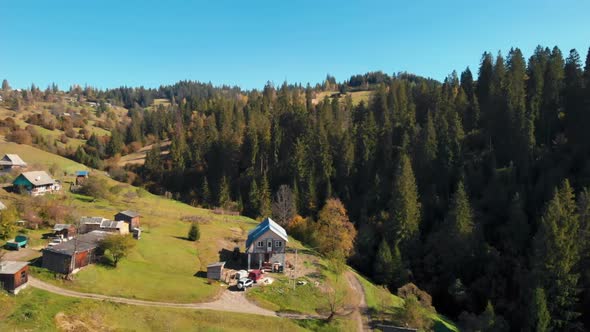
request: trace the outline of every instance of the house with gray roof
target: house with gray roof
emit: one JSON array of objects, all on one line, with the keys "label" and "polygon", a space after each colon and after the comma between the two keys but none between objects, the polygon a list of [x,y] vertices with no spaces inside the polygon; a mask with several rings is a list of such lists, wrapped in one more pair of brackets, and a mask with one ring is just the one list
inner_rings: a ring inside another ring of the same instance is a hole
[{"label": "house with gray roof", "polygon": [[43,171],[32,171],[30,172],[24,172],[19,175],[13,182],[13,187],[17,189],[21,188],[31,195],[34,196],[43,195],[47,193],[53,193],[57,191],[61,190],[61,184],[57,181],[52,178],[47,172]]},{"label": "house with gray roof", "polygon": [[0,287],[7,291],[11,293],[16,294],[27,286],[28,278],[28,262],[14,261],[0,261]]},{"label": "house with gray roof", "polygon": [[246,253],[248,256],[248,269],[254,266],[260,269],[266,266],[273,268],[276,264],[284,268],[285,260],[285,251],[288,240],[287,231],[271,219],[267,217],[253,229],[249,231],[246,243]]},{"label": "house with gray roof", "polygon": [[5,171],[9,171],[13,169],[22,169],[27,167],[27,163],[22,160],[21,157],[16,154],[5,154],[0,161],[0,170]]},{"label": "house with gray roof", "polygon": [[95,262],[101,257],[102,253],[99,249],[100,242],[112,233],[101,231],[93,231],[88,233],[79,235],[71,240],[43,249],[42,266],[50,270],[58,273],[67,274],[75,273],[81,268]]}]

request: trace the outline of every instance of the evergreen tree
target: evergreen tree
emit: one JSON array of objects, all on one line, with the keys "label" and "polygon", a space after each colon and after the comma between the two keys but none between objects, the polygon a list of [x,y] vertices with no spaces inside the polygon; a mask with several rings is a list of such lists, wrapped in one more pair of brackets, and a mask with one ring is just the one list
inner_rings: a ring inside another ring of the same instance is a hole
[{"label": "evergreen tree", "polygon": [[123,138],[121,134],[117,128],[113,128],[115,129],[111,130],[111,134],[110,139],[106,147],[106,151],[107,155],[111,156],[115,156],[116,154],[120,153],[124,145]]},{"label": "evergreen tree", "polygon": [[260,206],[259,210],[261,216],[264,217],[270,216],[272,213],[272,199],[271,192],[267,177],[263,175],[259,193],[260,199],[259,197]]},{"label": "evergreen tree", "polygon": [[551,328],[557,330],[564,330],[572,328],[579,314],[576,310],[576,304],[578,300],[578,294],[577,283],[580,275],[574,270],[579,262],[579,244],[577,240],[579,227],[579,219],[577,214],[574,194],[568,180],[565,180],[561,186],[555,190],[553,197],[548,203],[535,238],[534,255],[534,263],[535,275],[539,283],[546,290],[548,309],[552,318]]},{"label": "evergreen tree", "polygon": [[204,207],[208,207],[211,203],[211,191],[208,183],[207,176],[203,177],[202,187],[201,191],[202,203]]},{"label": "evergreen tree", "polygon": [[383,238],[378,248],[377,255],[375,259],[373,268],[375,281],[379,284],[384,285],[390,285],[393,279],[394,273],[394,263],[392,254],[389,246],[385,238]]},{"label": "evergreen tree", "polygon": [[194,222],[192,222],[188,234],[187,238],[191,241],[198,241],[200,238],[200,231],[198,223]]},{"label": "evergreen tree", "polygon": [[529,304],[529,309],[527,323],[527,331],[534,332],[544,332],[549,331],[550,322],[551,318],[547,306],[547,302],[544,290],[541,288],[535,288],[533,292],[532,298]]},{"label": "evergreen tree", "polygon": [[218,197],[218,206],[222,207],[223,208],[227,208],[231,202],[230,189],[230,184],[227,177],[223,175],[220,185]]},{"label": "evergreen tree", "polygon": [[186,165],[185,157],[187,154],[188,149],[186,139],[184,132],[182,128],[180,128],[179,132],[173,137],[170,149],[170,156],[171,154],[173,168],[181,172],[185,169]]},{"label": "evergreen tree", "polygon": [[416,245],[419,237],[420,227],[420,211],[421,207],[418,198],[418,192],[410,160],[407,155],[401,155],[398,164],[395,175],[390,213],[392,217],[388,227],[387,238],[390,244],[401,243],[404,250],[404,255],[407,255],[409,251],[405,251],[406,247]]}]

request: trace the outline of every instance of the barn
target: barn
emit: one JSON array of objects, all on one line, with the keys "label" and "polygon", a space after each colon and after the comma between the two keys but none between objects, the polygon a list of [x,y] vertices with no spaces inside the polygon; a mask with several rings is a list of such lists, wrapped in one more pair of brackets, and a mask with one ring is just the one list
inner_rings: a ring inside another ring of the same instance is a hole
[{"label": "barn", "polygon": [[67,239],[71,238],[76,235],[76,228],[74,225],[70,224],[56,224],[53,229],[55,237],[56,236],[60,236]]},{"label": "barn", "polygon": [[92,231],[92,232],[80,235],[74,239],[54,246],[43,249],[42,267],[58,273],[67,274],[75,273],[81,268],[97,261],[102,254],[99,249],[99,245],[101,240],[107,237],[111,233],[102,231]]},{"label": "barn", "polygon": [[129,230],[133,235],[134,239],[139,239],[141,235],[140,224],[140,220],[141,216],[138,212],[127,210],[117,213],[114,217],[114,221],[123,221],[129,225]]},{"label": "barn", "polygon": [[216,280],[220,280],[222,279],[225,262],[217,262],[215,263],[209,264],[207,267],[207,278],[209,279]]},{"label": "barn", "polygon": [[5,171],[9,171],[13,169],[20,169],[25,168],[28,166],[27,165],[18,155],[14,154],[5,154],[1,160],[0,158],[0,170]]},{"label": "barn", "polygon": [[8,261],[0,262],[0,284],[2,288],[11,293],[16,294],[27,286],[28,278],[28,262]]}]

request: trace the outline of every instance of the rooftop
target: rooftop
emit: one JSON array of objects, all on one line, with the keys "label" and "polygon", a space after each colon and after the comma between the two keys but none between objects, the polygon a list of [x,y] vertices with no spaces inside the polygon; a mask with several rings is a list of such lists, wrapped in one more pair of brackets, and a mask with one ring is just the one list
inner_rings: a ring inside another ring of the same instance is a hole
[{"label": "rooftop", "polygon": [[137,212],[129,210],[126,210],[124,211],[119,212],[119,214],[122,214],[132,218],[139,216],[141,215]]},{"label": "rooftop", "polygon": [[55,180],[44,171],[32,171],[30,172],[25,172],[21,173],[21,176],[25,177],[31,184],[39,186],[42,185],[54,184]]},{"label": "rooftop", "polygon": [[288,241],[287,233],[283,227],[279,225],[271,219],[267,217],[259,224],[253,229],[249,231],[248,236],[246,243],[246,248],[250,247],[251,244],[260,236],[270,230],[286,241]]},{"label": "rooftop", "polygon": [[97,248],[100,241],[112,233],[101,231],[93,231],[88,233],[84,234],[78,236],[72,240],[50,247],[45,248],[44,251],[47,251],[70,256],[75,252],[82,252]]},{"label": "rooftop", "polygon": [[2,261],[4,262],[0,262],[0,274],[15,274],[25,266],[28,265],[28,262],[12,261]]},{"label": "rooftop", "polygon": [[80,218],[80,224],[99,224],[108,219],[101,217],[94,217],[84,216]]},{"label": "rooftop", "polygon": [[6,154],[0,161],[0,165],[17,166],[26,166],[27,164],[16,154]]},{"label": "rooftop", "polygon": [[217,267],[221,266],[222,267],[224,266],[226,262],[224,261],[222,262],[220,262],[212,263],[208,265],[207,264],[207,268],[213,267]]},{"label": "rooftop", "polygon": [[52,229],[55,231],[60,231],[66,229],[68,229],[73,225],[69,224],[55,224],[54,228]]}]

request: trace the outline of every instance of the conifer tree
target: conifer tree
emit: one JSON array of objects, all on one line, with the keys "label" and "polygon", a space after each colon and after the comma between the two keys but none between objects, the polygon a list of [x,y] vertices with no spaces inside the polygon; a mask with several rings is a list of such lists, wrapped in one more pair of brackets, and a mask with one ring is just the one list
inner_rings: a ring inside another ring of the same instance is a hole
[{"label": "conifer tree", "polygon": [[579,262],[579,244],[577,240],[579,228],[579,218],[577,213],[574,193],[567,179],[561,186],[555,190],[553,197],[548,203],[535,238],[534,255],[534,271],[538,282],[546,291],[548,309],[552,318],[551,328],[557,330],[565,330],[573,327],[574,322],[580,314],[576,312],[576,305],[578,297],[577,283],[580,275],[574,270]]},{"label": "conifer tree", "polygon": [[230,185],[227,177],[223,176],[221,181],[218,198],[218,205],[223,208],[228,208],[230,201],[231,203]]},{"label": "conifer tree", "polygon": [[248,208],[247,215],[253,218],[255,218],[261,215],[260,210],[260,194],[257,183],[254,179],[252,179],[248,195]]},{"label": "conifer tree", "polygon": [[202,203],[204,207],[208,207],[211,202],[211,191],[208,183],[207,176],[204,176],[203,179],[201,191]]},{"label": "conifer tree", "polygon": [[527,331],[534,332],[544,332],[549,331],[550,321],[551,319],[550,314],[547,308],[547,302],[545,294],[543,288],[535,288],[533,292],[532,298],[529,304],[529,308],[527,320]]},{"label": "conifer tree", "polygon": [[259,210],[261,217],[266,217],[272,215],[272,197],[271,190],[269,185],[267,176],[263,175],[259,193],[260,199],[259,197],[260,206]]},{"label": "conifer tree", "polygon": [[375,281],[379,284],[384,285],[388,285],[392,283],[394,272],[393,257],[389,246],[384,237],[379,246],[375,259],[373,267]]},{"label": "conifer tree", "polygon": [[200,231],[199,226],[197,222],[192,222],[188,234],[187,238],[191,241],[198,241],[200,238]]},{"label": "conifer tree", "polygon": [[395,174],[391,206],[390,210],[391,220],[389,223],[389,229],[387,234],[389,243],[394,244],[399,242],[402,246],[405,255],[407,255],[406,247],[415,245],[419,237],[421,216],[420,211],[421,208],[418,196],[418,192],[414,175],[409,157],[401,154]]}]

